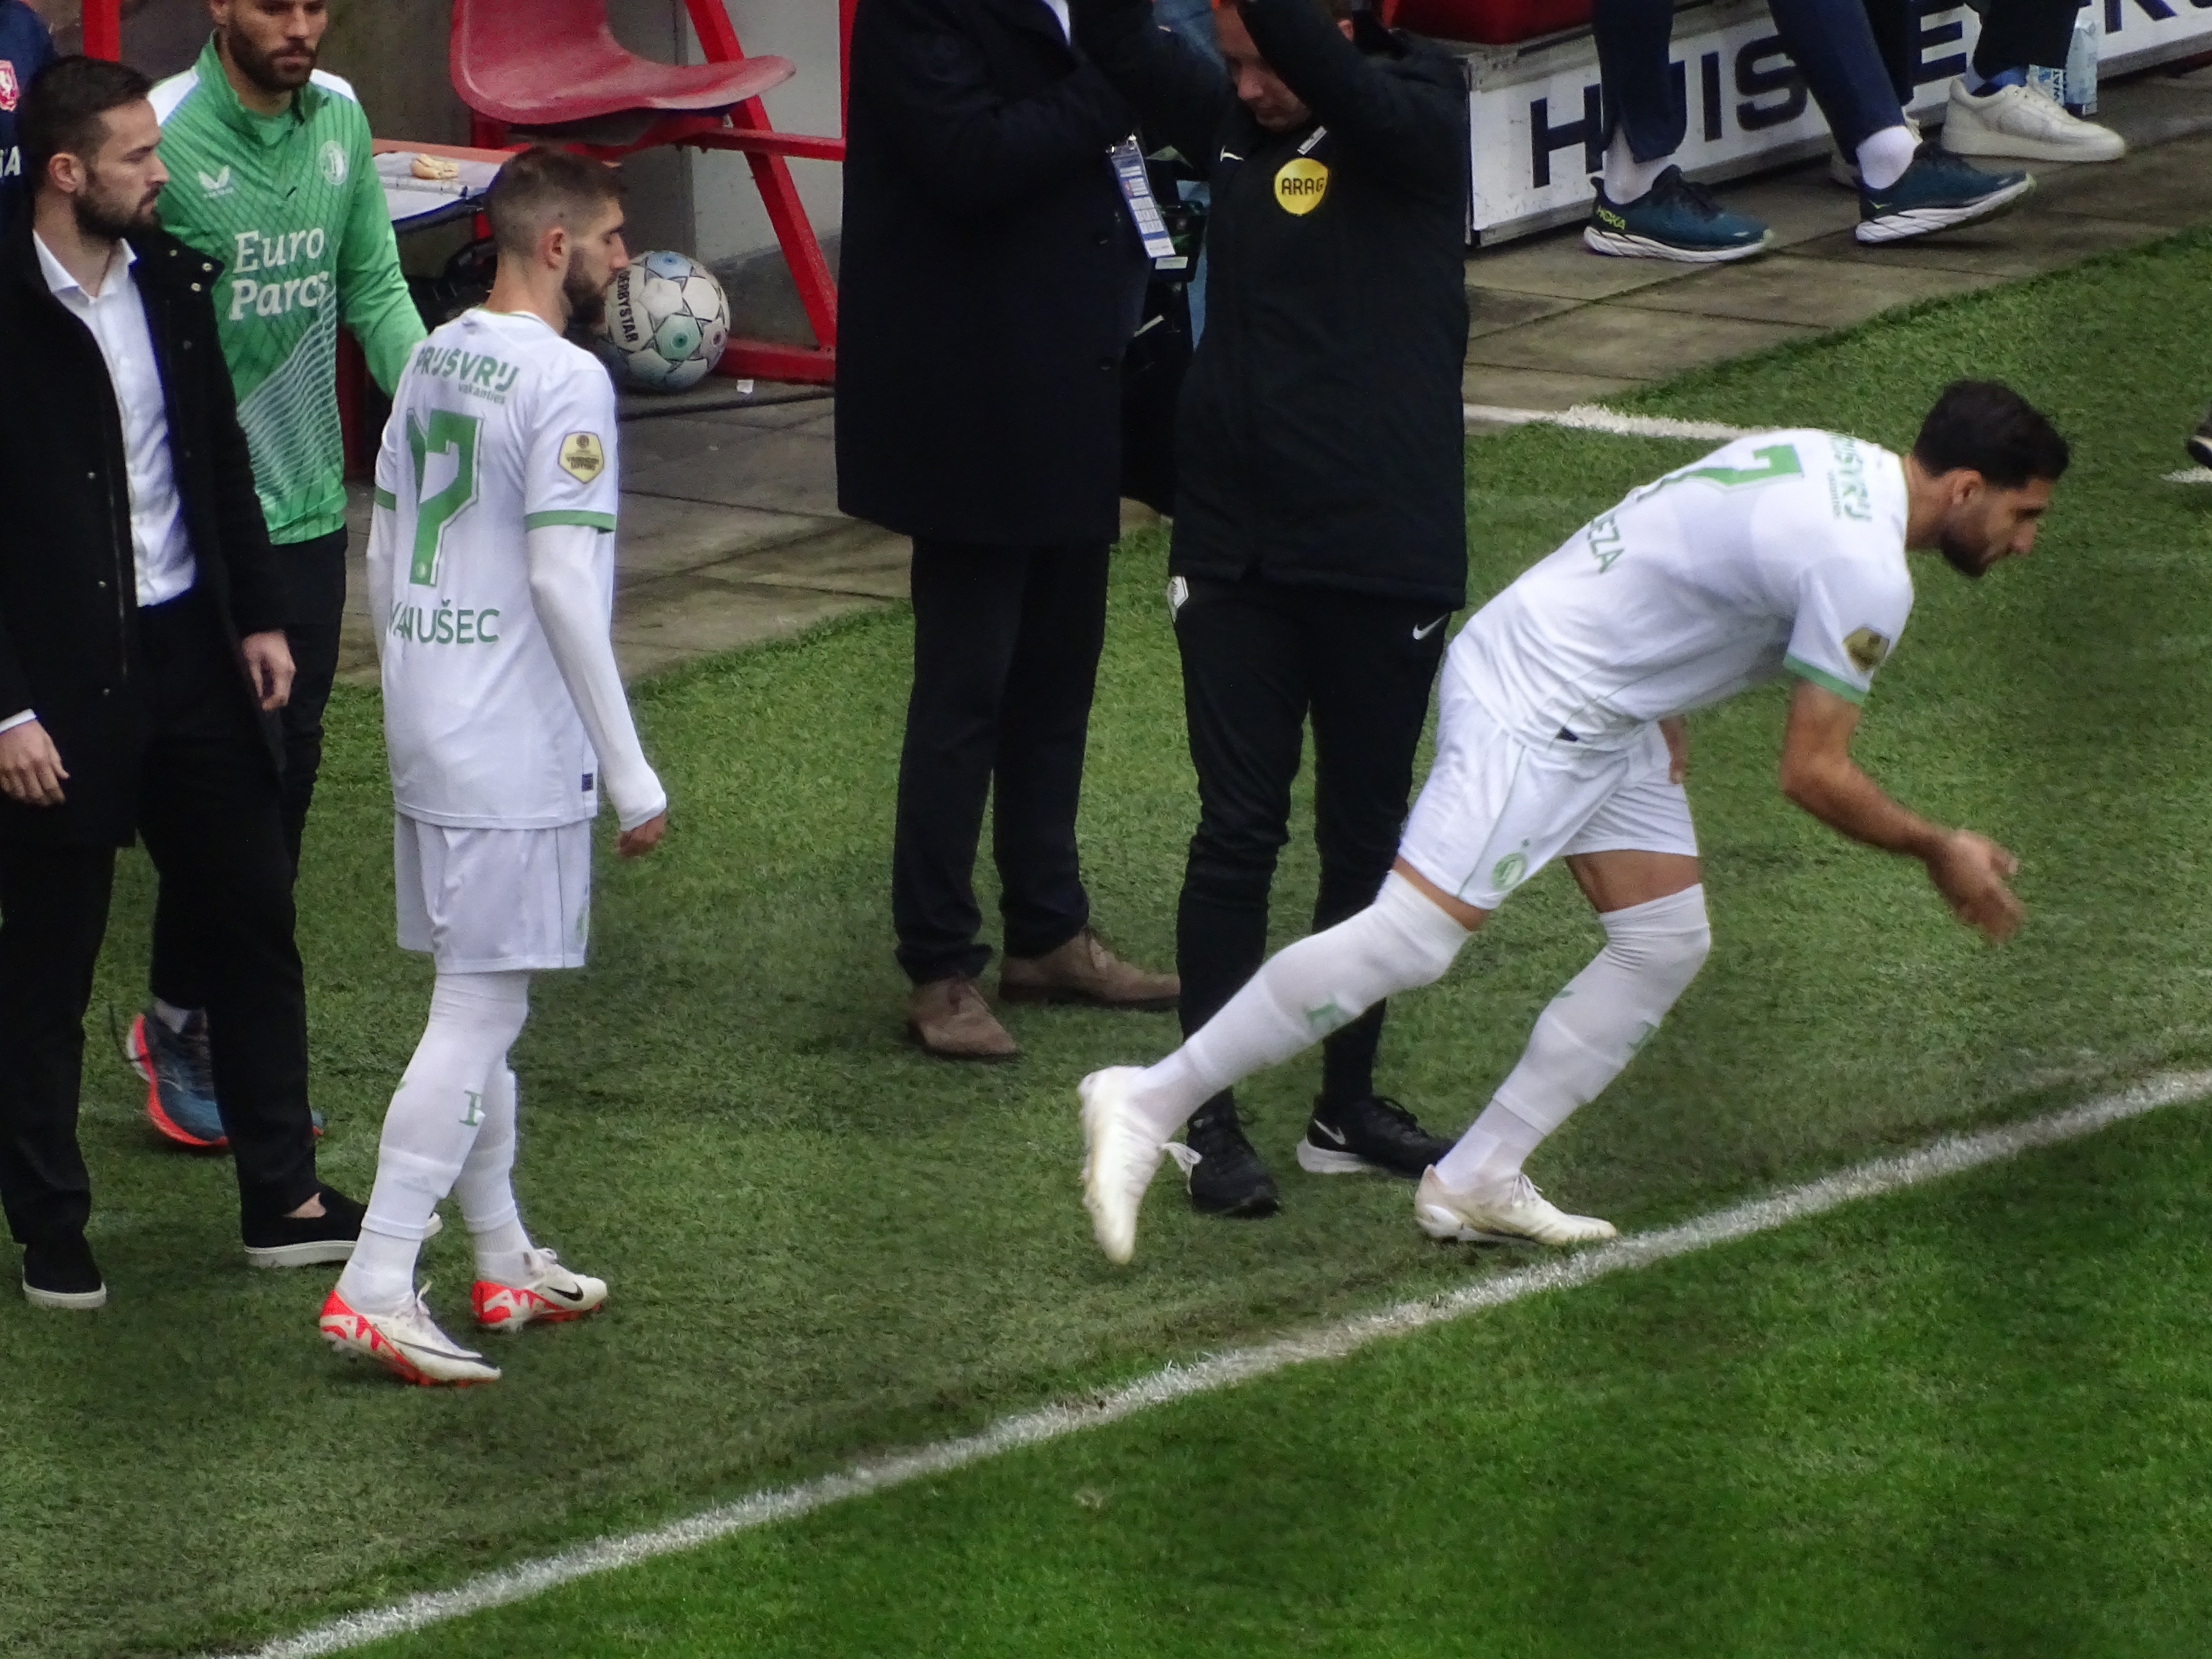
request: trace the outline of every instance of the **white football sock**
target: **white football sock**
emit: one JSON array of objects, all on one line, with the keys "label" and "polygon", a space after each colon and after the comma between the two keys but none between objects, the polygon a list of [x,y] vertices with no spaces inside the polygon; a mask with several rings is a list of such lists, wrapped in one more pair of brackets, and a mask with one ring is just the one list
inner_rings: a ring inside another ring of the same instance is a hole
[{"label": "white football sock", "polygon": [[487,1080],[483,1120],[453,1189],[475,1247],[477,1278],[498,1284],[519,1284],[526,1273],[522,1256],[532,1247],[520,1220],[510,1182],[518,1134],[516,1079],[502,1057]]},{"label": "white football sock", "polygon": [[484,1095],[528,1015],[528,972],[437,975],[426,1029],[387,1111],[380,1139],[377,1175],[363,1224],[363,1233],[380,1235],[400,1249],[358,1247],[339,1281],[339,1292],[357,1310],[391,1310],[395,1282],[411,1297],[414,1258],[439,1201],[451,1191],[483,1122]]},{"label": "white football sock", "polygon": [[1436,1170],[1439,1180],[1451,1191],[1466,1192],[1498,1184],[1520,1174],[1527,1157],[1578,1108],[1597,1096],[1650,1036],[1699,969],[1711,949],[1711,936],[1701,884],[1673,895],[1600,915],[1608,937],[1605,948],[1549,1005],[1537,1021],[1523,1054],[1488,1105]]},{"label": "white football sock", "polygon": [[1674,162],[1671,155],[1650,162],[1635,160],[1624,131],[1615,127],[1604,154],[1602,176],[1606,196],[1616,205],[1626,205],[1647,195],[1661,174]]},{"label": "white football sock", "polygon": [[380,1231],[364,1224],[337,1285],[338,1291],[356,1311],[376,1315],[400,1312],[412,1301],[415,1293],[414,1270],[422,1240],[400,1237]]},{"label": "white football sock", "polygon": [[1856,148],[1856,159],[1863,187],[1870,191],[1886,190],[1901,178],[1911,164],[1918,144],[1910,128],[1901,124],[1876,132]]},{"label": "white football sock", "polygon": [[1293,944],[1274,956],[1183,1046],[1146,1072],[1134,1093],[1135,1111],[1164,1141],[1206,1100],[1257,1071],[1288,1059],[1358,1018],[1368,1007],[1395,993],[1432,982],[1443,974],[1470,933],[1399,873],[1392,872],[1372,905],[1340,924]]}]

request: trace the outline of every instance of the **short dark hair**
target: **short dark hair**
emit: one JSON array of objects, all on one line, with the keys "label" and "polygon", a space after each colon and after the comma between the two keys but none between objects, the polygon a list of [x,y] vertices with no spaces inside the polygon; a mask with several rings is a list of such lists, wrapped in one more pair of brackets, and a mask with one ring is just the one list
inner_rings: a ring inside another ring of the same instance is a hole
[{"label": "short dark hair", "polygon": [[91,162],[106,139],[104,117],[111,111],[149,98],[153,86],[147,76],[125,64],[79,55],[57,57],[32,80],[22,98],[17,117],[22,166],[33,190],[43,185],[50,161],[56,155],[70,154]]},{"label": "short dark hair", "polygon": [[1936,476],[1960,469],[1975,470],[1999,489],[2020,489],[2033,478],[2056,483],[2069,465],[2070,447],[2045,416],[2011,387],[1997,381],[1960,380],[1946,386],[1925,419],[1911,453],[1926,471]]},{"label": "short dark hair", "polygon": [[537,144],[514,155],[501,167],[483,200],[495,240],[501,250],[522,255],[532,250],[547,226],[558,223],[574,231],[586,214],[605,204],[620,200],[623,187],[619,173],[606,164],[574,153]]}]

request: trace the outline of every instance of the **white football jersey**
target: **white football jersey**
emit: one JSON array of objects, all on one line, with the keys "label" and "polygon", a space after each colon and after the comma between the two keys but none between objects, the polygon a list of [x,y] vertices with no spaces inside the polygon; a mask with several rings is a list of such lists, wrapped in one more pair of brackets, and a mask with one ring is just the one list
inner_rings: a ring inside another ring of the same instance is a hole
[{"label": "white football jersey", "polygon": [[411,818],[455,828],[545,828],[590,818],[597,811],[596,763],[581,721],[537,618],[530,588],[526,532],[544,525],[584,525],[599,531],[599,590],[611,622],[618,491],[615,392],[603,365],[535,316],[475,309],[440,328],[416,349],[401,378],[375,470],[376,503],[397,515],[391,610],[380,621],[386,730],[397,809]]},{"label": "white football jersey", "polygon": [[1904,550],[1908,500],[1901,460],[1891,453],[1850,437],[1817,430],[1784,430],[1745,437],[1638,489],[1577,532],[1485,606],[1453,641],[1448,666],[1508,727],[1531,742],[1550,742],[1563,732],[1604,748],[1628,741],[1644,723],[1712,703],[1786,670],[1858,702],[1903,630],[1914,597]]}]

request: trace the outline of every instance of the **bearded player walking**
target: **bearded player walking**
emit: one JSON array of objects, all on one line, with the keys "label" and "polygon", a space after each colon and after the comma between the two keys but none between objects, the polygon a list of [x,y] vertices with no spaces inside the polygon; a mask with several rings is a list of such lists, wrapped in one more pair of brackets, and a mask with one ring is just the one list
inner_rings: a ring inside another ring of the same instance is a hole
[{"label": "bearded player walking", "polygon": [[2019,924],[2012,855],[1984,836],[1929,823],[1888,797],[1849,756],[1861,703],[1901,632],[1914,599],[1906,550],[1934,550],[1969,578],[2030,549],[2069,449],[2042,415],[2002,385],[1962,380],[1944,391],[1903,457],[1837,433],[1791,429],[1746,437],[1632,492],[1491,600],[1459,635],[1447,653],[1436,763],[1407,822],[1393,873],[1370,908],[1279,953],[1186,1044],[1154,1066],[1109,1068],[1082,1081],[1085,1198],[1101,1248],[1115,1261],[1131,1258],[1139,1204],[1171,1135],[1205,1100],[1259,1069],[1287,1059],[1384,997],[1437,980],[1492,911],[1549,860],[1564,858],[1606,930],[1606,947],[1540,1016],[1522,1057],[1459,1142],[1421,1177],[1416,1221],[1431,1237],[1565,1244],[1613,1237],[1610,1223],[1559,1211],[1529,1182],[1522,1165],[1543,1139],[1618,1076],[1695,976],[1711,946],[1696,841],[1684,788],[1682,714],[1785,672],[1795,678],[1779,770],[1784,793],[1849,838],[1917,860],[1958,917],[2001,940]]},{"label": "bearded player walking", "polygon": [[584,965],[588,924],[592,822],[602,787],[620,817],[619,854],[639,857],[662,838],[667,797],[640,748],[610,643],[617,486],[616,399],[605,368],[562,334],[594,314],[609,279],[627,264],[616,175],[598,162],[540,147],[507,161],[484,200],[499,255],[489,301],[430,335],[405,368],[379,459],[368,568],[373,616],[378,620],[395,821],[399,944],[432,955],[437,971],[428,1025],[389,1108],[361,1243],[322,1310],[320,1329],[337,1350],[372,1357],[411,1382],[464,1384],[496,1380],[498,1369],[440,1330],[414,1280],[416,1258],[441,1200],[456,1197],[476,1249],[473,1316],[481,1328],[504,1330],[592,1313],[608,1294],[604,1281],[574,1273],[526,1234],[511,1188],[518,1093],[507,1054],[526,1019],[532,973]]}]

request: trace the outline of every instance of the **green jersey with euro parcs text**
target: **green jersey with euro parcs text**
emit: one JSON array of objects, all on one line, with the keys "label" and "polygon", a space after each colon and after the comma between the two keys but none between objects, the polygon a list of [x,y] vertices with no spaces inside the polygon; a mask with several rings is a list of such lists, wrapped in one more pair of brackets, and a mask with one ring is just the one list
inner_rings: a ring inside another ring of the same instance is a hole
[{"label": "green jersey with euro parcs text", "polygon": [[286,545],[333,533],[344,525],[343,445],[336,386],[337,333],[342,320],[362,343],[372,377],[389,393],[425,331],[405,285],[382,187],[374,167],[368,123],[349,84],[319,70],[281,115],[259,116],[239,100],[211,37],[193,68],[158,84],[152,96],[162,128],[161,155],[171,176],[159,204],[163,228],[226,267],[216,283],[215,311],[271,541]]}]

